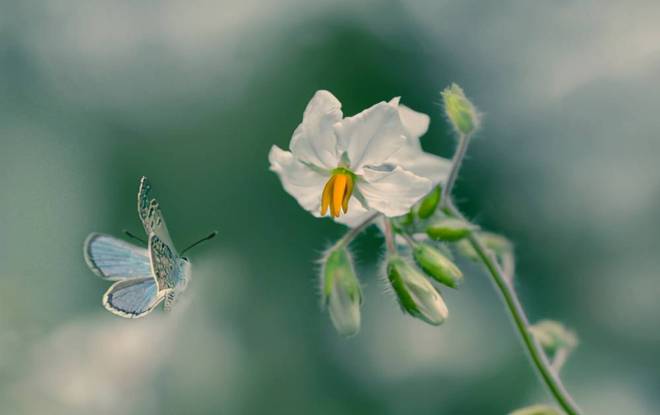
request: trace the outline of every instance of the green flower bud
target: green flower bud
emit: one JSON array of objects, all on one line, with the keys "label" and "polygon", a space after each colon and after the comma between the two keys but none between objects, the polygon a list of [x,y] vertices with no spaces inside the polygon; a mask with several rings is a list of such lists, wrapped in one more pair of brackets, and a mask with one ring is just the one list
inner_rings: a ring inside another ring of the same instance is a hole
[{"label": "green flower bud", "polygon": [[536,405],[522,408],[510,413],[510,415],[562,415],[562,412],[552,407],[545,405]]},{"label": "green flower bud", "polygon": [[472,103],[468,100],[463,91],[457,84],[453,84],[441,92],[443,100],[445,112],[454,129],[459,133],[467,135],[472,133],[478,129],[480,122],[478,112]]},{"label": "green flower bud", "polygon": [[[512,252],[513,248],[511,242],[502,236],[488,232],[479,232],[477,237],[481,240],[485,247],[489,249],[499,256]],[[460,253],[464,256],[475,261],[479,261],[479,257],[471,245],[469,241],[464,239],[458,242],[457,247]]]},{"label": "green flower bud", "polygon": [[431,216],[435,211],[440,201],[441,195],[441,187],[437,186],[422,200],[419,206],[418,211],[418,215],[421,219],[425,219]]},{"label": "green flower bud", "polygon": [[450,218],[446,217],[433,222],[432,224],[427,227],[426,232],[431,239],[438,241],[457,241],[464,238],[469,235],[471,231],[476,228],[474,226],[460,219]]},{"label": "green flower bud", "polygon": [[530,330],[532,334],[545,350],[552,353],[560,349],[572,349],[577,346],[577,337],[574,332],[569,330],[559,322],[551,320],[543,320],[530,327]]},{"label": "green flower bud", "polygon": [[388,259],[387,266],[387,276],[397,296],[400,305],[403,311],[428,323],[434,325],[440,325],[448,316],[448,310],[440,294],[426,278],[425,276],[411,265],[404,259],[398,256],[393,256]]},{"label": "green flower bud", "polygon": [[325,257],[322,270],[322,290],[323,302],[328,308],[333,325],[342,336],[350,336],[356,334],[360,327],[360,307],[362,300],[361,288],[354,269],[350,254],[345,247],[332,249]]},{"label": "green flower bud", "polygon": [[413,248],[413,257],[422,270],[439,282],[453,288],[457,288],[461,283],[463,279],[463,275],[459,268],[436,248],[426,243],[418,243]]}]

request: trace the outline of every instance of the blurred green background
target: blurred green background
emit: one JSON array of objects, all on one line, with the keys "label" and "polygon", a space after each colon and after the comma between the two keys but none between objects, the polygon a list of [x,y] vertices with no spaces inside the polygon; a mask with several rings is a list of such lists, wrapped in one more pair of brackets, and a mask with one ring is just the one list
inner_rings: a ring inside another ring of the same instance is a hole
[{"label": "blurred green background", "polygon": [[[531,319],[555,318],[577,331],[581,344],[562,371],[565,383],[587,414],[660,414],[660,322],[657,231],[660,227],[660,141],[657,135],[660,125],[660,8],[656,2],[384,1],[347,2],[261,1],[38,1],[0,2],[0,405],[4,414],[503,414],[528,404],[550,400],[529,365],[497,296],[480,267],[461,262],[467,280],[459,291],[444,290],[451,318],[438,329],[403,315],[378,275],[381,241],[373,229],[354,244],[365,292],[362,333],[351,339],[340,338],[318,306],[315,262],[324,247],[343,233],[343,227],[311,216],[283,191],[276,176],[268,171],[267,153],[273,143],[285,148],[306,104],[317,89],[329,89],[344,103],[344,114],[354,114],[376,102],[400,95],[408,106],[431,115],[431,127],[423,142],[427,150],[449,157],[455,145],[439,109],[439,90],[457,81],[485,114],[484,130],[474,142],[455,191],[462,209],[484,227],[509,236],[516,244],[519,274],[517,285]],[[170,316],[159,311],[137,322],[119,319],[102,309],[100,298],[108,284],[93,275],[83,263],[82,242],[92,230],[119,236],[122,228],[141,231],[134,204],[139,176],[150,176],[179,248],[217,228],[221,236],[192,252],[193,282],[183,305]]]}]

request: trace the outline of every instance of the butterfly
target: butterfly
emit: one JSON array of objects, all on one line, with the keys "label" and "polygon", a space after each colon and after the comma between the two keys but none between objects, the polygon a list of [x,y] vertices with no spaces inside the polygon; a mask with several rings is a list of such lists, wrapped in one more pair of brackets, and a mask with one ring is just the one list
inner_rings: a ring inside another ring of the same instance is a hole
[{"label": "butterfly", "polygon": [[[138,318],[147,315],[163,302],[165,311],[171,310],[178,297],[186,288],[191,278],[191,263],[189,259],[178,254],[172,242],[158,202],[152,192],[152,187],[148,179],[143,176],[140,180],[137,198],[138,214],[148,238],[144,248],[106,234],[91,233],[84,242],[84,257],[87,264],[94,273],[106,280],[115,281],[103,296],[103,306],[112,313],[127,318]],[[218,233],[214,231],[211,235],[198,241],[182,251],[182,253],[204,241],[212,238]],[[125,231],[127,235],[144,242],[139,238]]]}]

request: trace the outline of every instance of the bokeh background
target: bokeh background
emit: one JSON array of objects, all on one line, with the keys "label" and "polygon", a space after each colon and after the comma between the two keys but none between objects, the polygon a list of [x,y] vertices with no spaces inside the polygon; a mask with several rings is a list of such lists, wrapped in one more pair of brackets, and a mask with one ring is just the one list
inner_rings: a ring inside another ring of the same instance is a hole
[{"label": "bokeh background", "polygon": [[[3,1],[0,16],[0,402],[2,414],[505,414],[519,406],[551,401],[531,369],[488,278],[476,265],[460,262],[468,278],[459,291],[444,290],[451,318],[438,329],[403,315],[377,275],[382,241],[373,229],[354,244],[365,289],[362,332],[355,338],[340,338],[318,306],[315,260],[325,246],[343,233],[342,226],[313,218],[283,191],[276,176],[268,171],[267,153],[273,143],[285,148],[306,104],[317,89],[330,89],[344,104],[344,114],[353,114],[378,101],[401,95],[403,103],[432,115],[431,128],[423,142],[426,149],[449,157],[455,145],[439,109],[439,90],[455,80],[485,113],[484,130],[474,142],[456,189],[461,208],[484,227],[507,235],[515,242],[518,258],[518,287],[531,319],[557,318],[579,333],[580,345],[563,371],[565,383],[587,414],[660,414],[660,305],[659,298],[660,157],[660,5],[652,1],[395,1],[237,1]],[[195,276],[185,302],[172,316],[157,312],[137,322],[117,318],[102,309],[100,298],[107,285],[85,268],[81,242],[92,230],[119,235],[122,228],[141,232],[134,205],[139,176],[150,176],[179,248],[217,228],[221,236],[191,253]]]}]

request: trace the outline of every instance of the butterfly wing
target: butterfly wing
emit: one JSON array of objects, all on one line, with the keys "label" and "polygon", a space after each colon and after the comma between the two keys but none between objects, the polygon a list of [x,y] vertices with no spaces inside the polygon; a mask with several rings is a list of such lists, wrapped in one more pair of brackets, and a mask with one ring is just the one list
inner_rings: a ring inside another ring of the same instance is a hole
[{"label": "butterfly wing", "polygon": [[168,290],[176,288],[177,284],[183,279],[183,270],[180,259],[171,247],[156,234],[152,233],[149,237],[149,250],[152,272],[156,279],[159,290]]},{"label": "butterfly wing", "polygon": [[173,247],[173,245],[158,202],[154,196],[151,184],[147,177],[143,176],[140,180],[140,184],[137,198],[138,204],[138,213],[146,234],[149,235],[153,233],[157,235],[170,246]]},{"label": "butterfly wing", "polygon": [[159,292],[156,281],[152,276],[147,278],[139,278],[119,281],[113,284],[103,296],[103,304],[106,309],[117,315],[128,318],[138,318],[146,315],[152,311],[163,299],[166,293]]},{"label": "butterfly wing", "polygon": [[147,250],[114,237],[102,234],[92,233],[87,238],[84,243],[84,257],[87,264],[91,270],[102,278],[109,280],[122,280],[127,279],[152,277],[149,256]]},{"label": "butterfly wing", "polygon": [[179,294],[186,290],[191,278],[191,264],[188,259],[180,258],[178,260],[180,268],[180,274],[179,274],[175,289],[168,293],[164,301],[164,308],[166,311],[170,311],[176,303],[178,299]]}]

